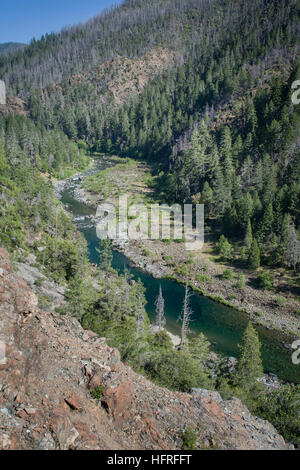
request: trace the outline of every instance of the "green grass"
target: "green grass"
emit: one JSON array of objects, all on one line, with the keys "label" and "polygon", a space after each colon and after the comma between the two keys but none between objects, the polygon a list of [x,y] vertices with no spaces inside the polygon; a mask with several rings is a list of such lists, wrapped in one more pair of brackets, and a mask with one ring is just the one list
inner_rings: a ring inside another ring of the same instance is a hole
[{"label": "green grass", "polygon": [[211,276],[207,275],[199,274],[197,274],[196,279],[200,282],[210,282],[212,280]]}]

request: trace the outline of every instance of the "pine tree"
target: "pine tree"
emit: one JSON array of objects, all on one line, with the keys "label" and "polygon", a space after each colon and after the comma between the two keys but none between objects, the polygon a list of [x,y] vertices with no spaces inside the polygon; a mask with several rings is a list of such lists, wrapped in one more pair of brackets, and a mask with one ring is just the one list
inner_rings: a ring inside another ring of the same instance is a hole
[{"label": "pine tree", "polygon": [[221,236],[218,243],[217,244],[217,249],[221,257],[226,260],[230,260],[232,259],[234,255],[233,248],[232,246],[224,235],[221,235]]},{"label": "pine tree", "polygon": [[241,387],[246,389],[251,387],[256,384],[258,378],[261,378],[263,374],[263,368],[260,349],[261,345],[258,335],[251,322],[249,322],[247,327],[244,333],[241,344],[239,346],[240,352],[240,356],[235,374],[235,380],[237,385]]},{"label": "pine tree", "polygon": [[248,250],[250,249],[253,241],[252,228],[251,224],[251,220],[249,218],[248,220],[247,227],[244,240],[245,245]]},{"label": "pine tree", "polygon": [[100,249],[97,249],[97,251],[100,255],[100,268],[104,271],[108,271],[111,269],[111,265],[113,257],[112,252],[111,246],[111,242],[109,239],[105,239],[103,240],[102,240],[100,245]]},{"label": "pine tree", "polygon": [[205,181],[201,195],[201,203],[205,205],[206,206],[208,206],[204,208],[209,216],[211,212],[211,205],[213,201],[213,191],[207,181]]},{"label": "pine tree", "polygon": [[264,213],[263,217],[259,225],[258,234],[258,239],[262,241],[268,238],[271,238],[274,219],[272,202],[269,202],[266,207]]},{"label": "pine tree", "polygon": [[288,237],[286,245],[286,252],[285,259],[288,266],[292,266],[295,272],[297,267],[298,263],[300,263],[300,243],[297,237],[297,235],[294,224],[290,224],[289,229]]},{"label": "pine tree", "polygon": [[257,242],[256,239],[253,239],[251,246],[249,255],[248,260],[248,265],[249,269],[257,270],[260,265],[260,250]]},{"label": "pine tree", "polygon": [[6,173],[9,167],[9,166],[5,157],[4,147],[1,138],[0,141],[0,173],[1,177]]},{"label": "pine tree", "polygon": [[210,353],[210,344],[209,342],[203,333],[200,333],[199,335],[190,339],[188,345],[188,351],[191,355],[194,358],[200,361],[201,362],[203,362],[209,359]]},{"label": "pine tree", "polygon": [[248,220],[252,217],[253,213],[253,200],[250,194],[247,191],[247,194],[238,201],[238,208],[239,224],[240,226],[244,231],[247,226]]}]

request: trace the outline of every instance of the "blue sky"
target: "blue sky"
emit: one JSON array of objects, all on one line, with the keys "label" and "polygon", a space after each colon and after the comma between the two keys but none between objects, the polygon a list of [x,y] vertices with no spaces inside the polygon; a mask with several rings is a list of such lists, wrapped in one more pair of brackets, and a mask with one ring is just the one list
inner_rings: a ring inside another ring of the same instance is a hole
[{"label": "blue sky", "polygon": [[33,37],[40,38],[44,33],[57,32],[63,27],[85,21],[91,17],[99,13],[105,8],[118,3],[122,3],[121,0],[3,0],[1,3],[0,26],[0,43],[9,42],[18,42],[29,43]]}]

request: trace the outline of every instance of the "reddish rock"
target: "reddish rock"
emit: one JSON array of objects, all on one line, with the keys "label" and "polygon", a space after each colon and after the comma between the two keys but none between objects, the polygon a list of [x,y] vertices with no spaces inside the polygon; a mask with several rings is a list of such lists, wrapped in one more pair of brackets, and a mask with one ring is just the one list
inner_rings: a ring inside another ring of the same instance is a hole
[{"label": "reddish rock", "polygon": [[132,382],[124,380],[116,387],[106,388],[102,401],[110,411],[114,418],[118,423],[129,418],[128,413],[132,413],[132,408],[133,390],[133,386]]},{"label": "reddish rock", "polygon": [[82,411],[83,408],[79,398],[74,394],[73,393],[70,397],[66,398],[65,397],[65,402],[68,404],[71,409],[79,411]]},{"label": "reddish rock", "polygon": [[90,391],[94,390],[99,387],[102,382],[102,378],[103,374],[100,372],[96,372],[92,377],[89,382],[88,387]]},{"label": "reddish rock", "polygon": [[38,411],[34,408],[29,407],[25,407],[24,410],[27,414],[27,415],[31,416],[36,414],[37,412]]},{"label": "reddish rock", "polygon": [[17,416],[21,418],[26,420],[28,418],[28,414],[24,411],[26,410],[20,409],[22,410],[18,410],[16,413],[16,417]]},{"label": "reddish rock", "polygon": [[43,397],[42,401],[42,405],[44,406],[48,406],[48,398],[47,397]]}]

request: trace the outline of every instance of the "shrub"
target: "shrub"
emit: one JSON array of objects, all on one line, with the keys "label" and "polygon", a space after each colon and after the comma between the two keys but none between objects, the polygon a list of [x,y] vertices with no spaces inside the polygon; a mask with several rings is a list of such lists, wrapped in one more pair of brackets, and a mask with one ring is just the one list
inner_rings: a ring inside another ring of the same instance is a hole
[{"label": "shrub", "polygon": [[245,289],[246,285],[246,282],[244,276],[241,274],[238,275],[238,280],[236,284],[236,287],[242,290]]},{"label": "shrub", "polygon": [[212,280],[211,276],[207,275],[198,274],[196,277],[196,279],[200,282],[210,282]]},{"label": "shrub", "polygon": [[295,386],[285,385],[276,390],[272,390],[267,393],[264,393],[258,396],[256,405],[259,412],[260,417],[267,420],[272,423],[282,436],[288,441],[299,447],[300,445],[299,429],[300,423],[299,406],[300,388],[299,384]]},{"label": "shrub", "polygon": [[195,261],[193,254],[192,256],[191,254],[187,260],[186,259],[186,264],[193,264]]},{"label": "shrub", "polygon": [[164,352],[160,348],[157,353],[149,358],[149,362],[144,366],[148,377],[160,385],[171,390],[179,390],[183,392],[187,392],[192,388],[204,388],[209,386],[210,382],[207,374],[201,362],[182,350],[168,350]]},{"label": "shrub", "polygon": [[92,397],[96,399],[98,399],[102,398],[102,397],[104,393],[104,387],[102,386],[98,386],[97,388],[92,391],[91,392]]},{"label": "shrub", "polygon": [[44,281],[45,280],[41,277],[39,278],[37,278],[34,283],[36,287],[41,287]]},{"label": "shrub", "polygon": [[232,270],[231,271],[228,267],[227,270],[226,268],[222,274],[222,279],[225,280],[232,280],[234,277]]},{"label": "shrub", "polygon": [[220,255],[222,259],[228,260],[232,260],[234,256],[233,248],[231,244],[229,242],[224,235],[221,235],[221,236],[218,243],[217,244],[217,250]]},{"label": "shrub", "polygon": [[176,269],[176,273],[179,275],[186,276],[188,273],[188,267],[186,265],[182,265],[184,266],[179,267]]},{"label": "shrub", "polygon": [[260,272],[256,279],[256,283],[257,287],[264,290],[271,289],[273,288],[274,280],[274,276],[270,273],[263,271],[261,272]]},{"label": "shrub", "polygon": [[51,304],[51,300],[49,296],[43,294],[39,294],[39,292],[37,295],[40,308],[44,309],[50,306]]},{"label": "shrub", "polygon": [[149,248],[147,247],[145,247],[143,251],[144,252],[144,256],[149,257],[151,253]]},{"label": "shrub", "polygon": [[278,306],[282,307],[285,304],[286,300],[283,296],[278,296],[276,300]]},{"label": "shrub", "polygon": [[182,436],[183,443],[182,444],[182,450],[195,450],[197,441],[198,435],[196,431],[192,426],[188,426],[183,433]]}]

